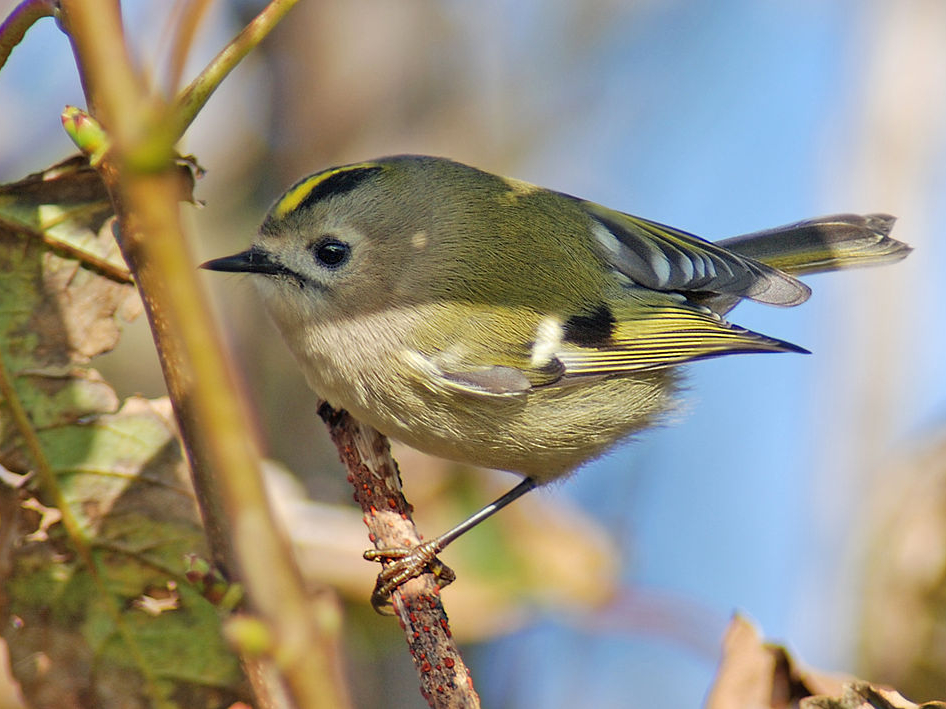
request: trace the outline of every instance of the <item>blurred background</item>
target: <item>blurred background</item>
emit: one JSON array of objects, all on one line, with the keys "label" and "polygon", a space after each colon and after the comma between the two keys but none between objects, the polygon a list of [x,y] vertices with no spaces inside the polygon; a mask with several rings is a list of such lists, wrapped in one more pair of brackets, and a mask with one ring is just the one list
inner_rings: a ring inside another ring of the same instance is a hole
[{"label": "blurred background", "polygon": [[[443,556],[461,578],[443,594],[486,707],[699,706],[713,678],[721,636],[732,612],[745,613],[808,665],[893,684],[914,700],[946,699],[946,387],[940,275],[946,264],[942,227],[946,206],[946,4],[939,0],[528,0],[434,1],[311,0],[299,4],[270,38],[224,84],[189,131],[183,151],[194,153],[208,171],[196,190],[205,207],[187,208],[195,261],[245,248],[270,202],[296,178],[331,165],[406,151],[442,155],[583,197],[716,239],[832,212],[889,212],[900,217],[893,235],[916,248],[906,262],[883,268],[813,277],[811,301],[792,311],[746,303],[730,315],[733,322],[812,349],[812,356],[733,356],[689,366],[688,404],[672,425],[639,437],[474,532]],[[359,560],[367,539],[309,392],[246,280],[215,274],[206,278],[271,456],[288,466],[322,508],[295,525],[299,537],[311,533],[310,551],[347,599],[349,663],[359,706],[423,707],[409,658],[394,622],[375,616],[365,605],[376,569]],[[58,121],[62,106],[83,101],[67,42],[49,20],[32,30],[0,75],[0,180],[11,181],[74,152]],[[399,449],[407,495],[427,536],[435,535],[515,481],[509,475],[473,473]],[[124,2],[129,35],[142,66],[162,85],[175,4],[139,0]],[[140,320],[100,366],[123,394],[164,392],[146,325]],[[188,80],[264,3],[222,0],[212,5],[188,63]]]}]

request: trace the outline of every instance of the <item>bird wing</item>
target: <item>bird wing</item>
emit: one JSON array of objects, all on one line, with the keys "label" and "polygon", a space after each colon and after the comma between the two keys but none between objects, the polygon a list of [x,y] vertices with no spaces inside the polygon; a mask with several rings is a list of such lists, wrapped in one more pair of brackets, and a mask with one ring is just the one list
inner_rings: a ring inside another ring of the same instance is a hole
[{"label": "bird wing", "polygon": [[708,309],[688,301],[679,294],[661,294],[628,297],[628,302],[611,307],[604,304],[586,314],[575,315],[565,320],[546,318],[540,322],[534,336],[517,347],[471,352],[436,353],[423,355],[416,351],[407,352],[407,359],[415,371],[423,372],[425,385],[476,395],[501,396],[520,395],[539,387],[578,384],[584,379],[658,369],[723,354],[753,352],[808,352],[798,346],[732,325]]},{"label": "bird wing", "polygon": [[696,236],[669,226],[613,210],[592,202],[580,201],[583,208],[594,221],[593,231],[612,267],[638,285],[658,291],[725,295],[743,297],[770,304],[790,306],[804,302],[810,296],[810,289],[792,276],[751,258],[739,255]]},{"label": "bird wing", "polygon": [[687,302],[649,302],[634,308],[632,317],[623,318],[618,311],[611,336],[598,342],[577,345],[566,342],[555,358],[564,366],[563,379],[594,375],[610,375],[662,368],[700,359],[726,354],[756,352],[790,352],[808,353],[805,349],[784,341],[733,325],[706,308]]}]

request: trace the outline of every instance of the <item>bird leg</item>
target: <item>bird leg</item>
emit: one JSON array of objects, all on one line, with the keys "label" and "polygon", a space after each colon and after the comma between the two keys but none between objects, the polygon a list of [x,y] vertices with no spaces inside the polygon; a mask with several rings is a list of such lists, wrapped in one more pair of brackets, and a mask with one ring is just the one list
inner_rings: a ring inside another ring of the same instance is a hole
[{"label": "bird leg", "polygon": [[434,574],[442,588],[456,579],[455,573],[438,559],[437,555],[453,541],[518,498],[535,488],[538,483],[532,477],[527,477],[509,491],[450,530],[440,536],[411,548],[394,548],[374,549],[364,552],[364,558],[369,561],[379,561],[385,565],[378,576],[371,600],[373,608],[379,613],[385,615],[390,614],[391,594],[406,581],[428,572]]}]

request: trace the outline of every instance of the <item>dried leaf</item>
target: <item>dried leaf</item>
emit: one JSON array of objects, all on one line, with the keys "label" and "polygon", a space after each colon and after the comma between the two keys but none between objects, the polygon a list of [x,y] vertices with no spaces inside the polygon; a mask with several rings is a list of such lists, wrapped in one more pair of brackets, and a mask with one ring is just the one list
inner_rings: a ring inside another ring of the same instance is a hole
[{"label": "dried leaf", "polygon": [[785,709],[798,706],[801,700],[817,692],[830,693],[841,690],[841,681],[833,677],[801,670],[784,648],[763,642],[756,628],[746,618],[736,615],[731,622],[724,639],[723,654],[715,682],[708,696],[704,709]]},{"label": "dried leaf", "polygon": [[799,709],[946,709],[946,704],[939,702],[930,702],[919,705],[907,700],[897,692],[892,690],[876,687],[866,682],[857,681],[844,686],[843,694],[837,697],[817,696],[802,700]]},{"label": "dried leaf", "polygon": [[[37,431],[78,421],[86,416],[117,410],[117,397],[94,371],[81,368],[91,357],[114,348],[120,332],[119,317],[132,318],[140,309],[140,302],[132,284],[111,279],[50,248],[46,239],[59,240],[93,257],[96,262],[121,263],[111,231],[105,226],[111,209],[96,175],[74,163],[66,163],[16,183],[0,187],[0,316],[0,335],[4,365]],[[9,469],[26,469],[31,464],[15,451],[19,445],[8,416],[0,419],[0,458]]]},{"label": "dried leaf", "polygon": [[801,709],[946,709],[946,703],[934,702],[918,705],[906,699],[896,691],[876,686],[861,680],[845,680],[826,674],[801,669],[784,648],[764,643],[756,629],[744,618],[736,616],[731,623],[724,641],[723,657],[716,678],[705,705],[705,709],[788,709],[794,707]]},{"label": "dried leaf", "polygon": [[[70,699],[76,705],[150,706],[156,695],[185,707],[212,706],[241,697],[239,665],[221,640],[217,609],[200,596],[183,577],[183,557],[191,552],[205,553],[203,537],[166,400],[155,402],[132,398],[117,413],[97,416],[94,420],[40,432],[44,451],[57,473],[70,506],[91,541],[95,562],[94,572],[72,550],[67,538],[51,529],[47,541],[29,541],[38,524],[27,515],[3,519],[3,534],[18,540],[5,551],[2,567],[8,570],[3,601],[4,627],[16,675],[33,707],[56,706]],[[154,598],[171,583],[176,607],[156,615],[142,608],[141,598]],[[150,688],[146,680],[147,672],[154,676]]]}]

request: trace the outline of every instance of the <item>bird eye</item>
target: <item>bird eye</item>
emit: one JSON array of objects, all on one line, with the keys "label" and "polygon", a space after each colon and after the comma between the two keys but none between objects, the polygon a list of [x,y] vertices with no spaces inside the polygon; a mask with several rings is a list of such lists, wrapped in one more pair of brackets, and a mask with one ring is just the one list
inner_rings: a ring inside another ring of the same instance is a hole
[{"label": "bird eye", "polygon": [[335,238],[325,238],[313,244],[310,248],[315,259],[322,265],[328,268],[333,269],[337,268],[344,264],[350,256],[350,245]]}]

